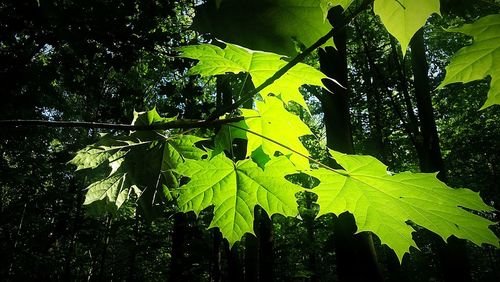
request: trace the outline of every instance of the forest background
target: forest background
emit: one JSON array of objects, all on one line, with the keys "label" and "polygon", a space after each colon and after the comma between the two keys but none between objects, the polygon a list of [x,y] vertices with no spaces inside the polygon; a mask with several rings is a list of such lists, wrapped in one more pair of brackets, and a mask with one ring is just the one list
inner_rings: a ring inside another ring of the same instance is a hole
[{"label": "forest background", "polygon": [[[305,192],[298,196],[300,219],[274,215],[269,222],[263,210],[257,208],[256,238],[248,234],[231,249],[216,229],[207,230],[212,216],[208,210],[197,217],[192,213],[178,213],[171,201],[155,207],[154,217],[136,211],[137,201],[128,201],[119,210],[111,212],[84,207],[86,189],[91,180],[68,163],[80,149],[98,140],[103,129],[71,127],[31,127],[2,124],[0,142],[0,247],[0,276],[6,280],[76,280],[99,281],[117,280],[224,281],[352,281],[363,279],[362,272],[374,279],[396,281],[500,281],[500,251],[492,246],[480,246],[452,238],[448,247],[437,236],[423,229],[413,234],[420,250],[413,249],[399,262],[391,249],[379,242],[376,236],[352,235],[355,227],[347,213],[337,218],[332,213],[313,220],[318,211],[314,195]],[[470,37],[444,30],[499,12],[498,1],[441,1],[441,16],[433,14],[411,44],[421,37],[424,50],[410,46],[404,58],[396,41],[373,13],[370,1],[357,1],[345,12],[337,8],[330,10],[330,15],[352,16],[339,37],[338,52],[330,48],[311,54],[303,61],[316,67],[346,87],[325,83],[333,93],[310,86],[302,87],[311,115],[295,104],[290,108],[309,125],[315,136],[301,138],[314,158],[329,163],[323,145],[342,152],[373,155],[385,163],[391,171],[439,171],[450,187],[466,187],[478,192],[487,204],[500,210],[499,163],[500,132],[498,105],[479,110],[484,103],[491,78],[464,84],[454,84],[435,90],[445,77],[445,68],[453,54],[471,42]],[[198,1],[117,1],[113,0],[65,1],[13,1],[0,2],[0,92],[2,96],[0,120],[90,121],[117,124],[131,124],[134,113],[155,109],[164,116],[185,119],[204,119],[217,108],[226,106],[252,87],[241,74],[207,78],[185,74],[197,61],[178,57],[177,47],[209,42],[214,36],[191,29]],[[426,73],[431,109],[420,108],[418,76],[412,58],[423,55],[429,69]],[[439,139],[427,139],[425,131],[429,115],[434,120]],[[285,50],[291,56],[304,46],[296,39],[296,47]],[[439,157],[424,150],[425,144],[438,151]],[[225,25],[229,34],[239,33],[231,26]],[[199,129],[198,134],[208,136],[208,129]],[[498,222],[498,213],[491,213],[490,219]],[[491,228],[499,235],[498,224]],[[110,130],[114,134],[124,133],[119,130]]]}]

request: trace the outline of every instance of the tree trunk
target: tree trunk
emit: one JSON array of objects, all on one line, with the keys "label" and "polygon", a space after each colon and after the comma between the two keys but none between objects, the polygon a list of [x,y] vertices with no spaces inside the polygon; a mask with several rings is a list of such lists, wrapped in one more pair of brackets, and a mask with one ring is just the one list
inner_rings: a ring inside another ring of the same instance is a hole
[{"label": "tree trunk", "polygon": [[[245,239],[245,256],[244,260],[245,280],[247,282],[257,282],[258,278],[258,238],[251,234],[246,234]],[[258,221],[258,210],[259,209],[255,208],[255,213],[254,230],[256,226],[255,226]]]},{"label": "tree trunk", "polygon": [[183,281],[184,263],[184,256],[185,236],[187,221],[186,215],[183,213],[176,213],[174,216],[173,230],[172,235],[171,261],[170,264],[170,274],[169,281]]},{"label": "tree trunk", "polygon": [[[414,78],[415,92],[417,102],[418,114],[420,120],[423,148],[420,160],[420,168],[422,172],[439,172],[437,176],[442,181],[446,181],[446,173],[440,149],[438,133],[433,113],[433,108],[430,93],[430,86],[428,76],[428,66],[426,57],[423,33],[423,29],[420,29],[415,35],[411,42],[412,66]],[[445,281],[472,281],[466,247],[465,241],[453,237],[449,237],[447,246],[439,238],[434,241],[441,261],[443,274]]]},{"label": "tree trunk", "polygon": [[443,160],[441,154],[437,129],[433,113],[433,108],[430,93],[430,88],[428,76],[428,67],[426,59],[423,32],[421,28],[415,35],[411,43],[411,58],[414,81],[415,95],[417,103],[418,114],[422,136],[423,148],[422,157],[420,160],[420,167],[423,172],[438,172],[438,179],[445,180],[445,173]]},{"label": "tree trunk", "polygon": [[[273,258],[272,247],[273,243],[272,224],[271,220],[261,209],[257,207],[254,214],[254,228],[259,238],[249,235],[245,237],[244,274],[245,281],[272,281],[273,265]],[[237,99],[254,88],[252,83],[248,74],[238,76],[232,75],[226,75],[217,77],[218,107],[227,107],[233,102],[233,96]],[[240,160],[245,158],[246,153],[245,149],[246,141],[237,139],[232,142],[236,145],[231,156],[233,160]],[[233,90],[230,84],[230,78],[241,83],[241,88]],[[243,105],[243,108],[252,108],[252,101],[250,100]]]},{"label": "tree trunk", "polygon": [[211,281],[213,282],[217,282],[221,281],[221,245],[222,237],[220,231],[217,229],[212,229],[213,247],[212,253],[211,270]]},{"label": "tree trunk", "polygon": [[[379,270],[373,243],[370,234],[364,233],[354,235],[356,228],[353,216],[347,212],[338,216],[334,223],[333,241],[335,246],[338,274],[340,281],[383,281]],[[354,153],[347,90],[330,81],[324,83],[331,92],[324,91],[321,100],[324,116],[327,140],[327,147],[345,153]],[[321,70],[329,77],[334,79],[347,88],[348,76],[346,47],[347,35],[345,28],[340,28],[334,39],[337,49],[329,47],[319,51]],[[330,10],[329,19],[333,19],[338,22],[342,22],[343,13],[339,6]]]},{"label": "tree trunk", "polygon": [[[246,254],[251,256],[246,262],[246,263],[250,271],[248,278],[252,281],[264,281],[273,281],[274,263],[274,256],[273,252],[274,238],[272,220],[262,208],[258,207],[255,210],[255,220],[254,229],[258,235],[258,238],[252,237],[249,242],[251,244],[247,246]],[[242,96],[255,88],[248,74],[245,74],[243,78],[241,78],[243,84],[239,96]],[[254,101],[250,100],[243,104],[243,108],[251,109]],[[253,262],[249,260],[254,258],[258,260]]]},{"label": "tree trunk", "polygon": [[[387,164],[388,158],[386,139],[384,135],[382,120],[383,110],[381,98],[381,94],[377,86],[376,81],[378,81],[379,72],[372,57],[363,33],[356,21],[354,25],[357,34],[361,41],[366,59],[365,70],[363,70],[363,79],[367,102],[369,126],[370,126],[370,136],[369,143],[367,147],[367,153],[376,157],[386,164]],[[386,83],[382,83],[383,86]]]},{"label": "tree trunk", "polygon": [[242,268],[239,255],[238,253],[238,249],[234,246],[230,249],[229,244],[226,239],[224,242],[225,248],[226,257],[228,266],[228,280],[231,282],[239,282],[244,281],[243,269]]},{"label": "tree trunk", "polygon": [[65,257],[65,263],[63,275],[63,280],[67,281],[71,281],[73,273],[72,272],[72,267],[73,261],[76,256],[75,252],[76,248],[77,240],[77,235],[79,231],[81,225],[82,219],[82,206],[84,194],[76,188],[82,183],[80,183],[73,180],[71,184],[74,187],[72,191],[75,195],[73,203],[71,206],[72,210],[74,207],[75,211],[71,225],[70,236],[70,242],[69,242]]},{"label": "tree trunk", "polygon": [[[317,250],[315,232],[315,215],[317,214],[311,213],[306,214],[302,215],[304,225],[306,229],[307,234],[306,241],[304,245],[306,249],[307,257],[307,268],[310,273],[310,282],[314,282],[318,281],[318,276],[316,264],[317,264]],[[307,192],[305,194],[305,205],[308,210],[313,210],[313,201],[311,193]]]},{"label": "tree trunk", "polygon": [[132,237],[132,244],[129,256],[128,265],[128,274],[127,281],[135,281],[137,280],[135,274],[136,270],[136,266],[137,254],[139,246],[138,246],[140,241],[139,234],[139,230],[140,220],[139,213],[136,212],[134,217],[134,221]]},{"label": "tree trunk", "polygon": [[98,281],[105,281],[106,274],[106,261],[108,253],[110,237],[111,237],[112,219],[112,215],[108,213],[106,221],[106,228],[104,234],[104,244],[102,248],[101,261],[100,259],[99,270],[99,277]]},{"label": "tree trunk", "polygon": [[13,273],[14,267],[16,263],[16,254],[18,250],[18,244],[20,240],[21,232],[22,229],[28,203],[28,201],[23,201],[25,202],[21,216],[19,224],[17,227],[17,230],[14,241],[12,255],[11,261],[8,270],[7,275],[8,279]]},{"label": "tree trunk", "polygon": [[273,254],[274,237],[272,221],[267,214],[263,209],[259,208],[259,233],[259,281],[273,281],[274,271],[274,252]]},{"label": "tree trunk", "polygon": [[[325,81],[325,85],[332,93],[324,90],[321,99],[321,103],[324,115],[324,121],[326,129],[327,147],[347,153],[353,153],[354,149],[353,144],[347,93],[347,90],[330,81]],[[342,43],[335,41],[338,51],[330,47],[325,48],[325,50],[319,50],[319,54],[321,69],[328,77],[335,79],[340,83],[345,86],[347,85],[347,65],[345,49],[341,50],[342,46],[338,46]],[[345,48],[345,43],[343,47]]]}]

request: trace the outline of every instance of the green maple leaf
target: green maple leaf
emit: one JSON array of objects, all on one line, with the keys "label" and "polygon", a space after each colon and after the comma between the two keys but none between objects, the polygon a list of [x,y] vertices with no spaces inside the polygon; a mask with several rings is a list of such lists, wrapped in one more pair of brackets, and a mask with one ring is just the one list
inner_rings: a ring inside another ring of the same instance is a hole
[{"label": "green maple leaf", "polygon": [[[101,135],[100,139],[95,143],[79,151],[69,163],[77,166],[77,170],[90,169],[96,168],[106,162],[112,165],[118,160],[123,157],[124,154],[133,147],[149,144],[151,140],[157,139],[158,135],[152,131],[145,131],[141,132],[135,132],[131,135],[127,136],[117,137],[107,134]],[[155,109],[145,112],[134,112],[133,125],[150,125],[158,123],[166,123],[175,120],[175,118],[164,118],[159,115]]]},{"label": "green maple leaf", "polygon": [[[242,45],[257,50],[269,51],[292,56],[297,53],[297,45],[309,46],[330,31],[331,25],[322,18],[323,11],[318,0],[255,0],[251,1],[233,0],[221,0],[218,4],[211,1],[197,7],[193,24],[194,29],[201,32],[208,32],[225,41]],[[334,45],[331,40],[327,45]]]},{"label": "green maple leaf", "polygon": [[[431,14],[435,13],[440,14],[440,4],[439,0],[422,0],[418,1],[410,0],[374,0],[374,11],[380,18],[389,33],[397,39],[401,45],[403,56],[404,56],[411,40],[414,35],[425,23]],[[349,0],[322,0],[322,6],[326,10],[337,5],[339,5],[346,9],[355,1]]]},{"label": "green maple leaf", "polygon": [[[202,76],[210,76],[219,75],[227,73],[238,73],[242,72],[250,74],[253,82],[256,86],[260,85],[284,66],[288,63],[283,60],[283,56],[272,53],[257,51],[252,50],[232,44],[226,43],[224,50],[217,46],[208,44],[197,45],[193,45],[180,48],[182,57],[200,60],[197,64],[189,70],[189,74],[198,74]],[[299,89],[304,84],[314,85],[323,87],[322,79],[327,78],[324,74],[312,67],[303,63],[299,63],[293,67],[286,73],[272,84],[262,90],[261,94],[263,99],[267,99],[269,94],[279,95],[284,102],[294,101],[306,109],[308,108]]]},{"label": "green maple leaf", "polygon": [[132,184],[126,172],[121,172],[117,173],[115,172],[108,177],[102,180],[93,183],[87,187],[87,192],[85,198],[84,205],[89,205],[97,201],[104,201],[107,203],[112,203],[118,209],[128,199],[130,192],[134,191],[136,193],[140,196],[140,192],[137,187]]},{"label": "green maple leaf", "polygon": [[374,10],[375,14],[379,15],[382,22],[390,34],[396,38],[400,42],[402,51],[404,57],[405,54],[411,39],[416,32],[424,25],[430,15],[434,13],[440,14],[440,5],[439,0],[422,0],[418,1],[410,0],[375,0],[374,5]]},{"label": "green maple leaf", "polygon": [[452,29],[449,31],[463,33],[474,38],[474,43],[461,49],[451,58],[450,64],[446,67],[446,77],[439,87],[440,88],[452,83],[461,82],[465,83],[482,79],[489,75],[491,76],[490,89],[488,93],[488,97],[481,109],[488,107],[495,104],[500,104],[500,15],[496,14],[483,17],[471,24],[466,24],[461,27]]},{"label": "green maple leaf", "polygon": [[[100,179],[90,184],[87,188],[84,204],[91,205],[100,202],[104,203],[105,209],[112,212],[118,209],[129,197],[132,192],[144,203],[143,208],[148,210],[150,204],[155,202],[159,194],[167,193],[166,197],[170,197],[169,189],[177,187],[177,180],[172,171],[187,158],[200,159],[206,152],[198,148],[194,144],[205,139],[189,135],[177,136],[168,136],[162,131],[137,131],[125,136],[119,136],[105,135],[97,142],[79,151],[70,162],[77,166],[77,170],[87,170],[89,176],[96,176]],[[168,122],[174,120],[170,118],[161,118],[154,109],[148,112],[134,113],[133,125],[149,125]],[[101,176],[104,170],[105,175]]]},{"label": "green maple leaf", "polygon": [[373,9],[375,14],[379,15],[382,22],[389,33],[397,39],[401,45],[401,49],[403,52],[403,57],[405,54],[412,37],[425,23],[431,14],[435,13],[439,14],[439,0],[422,0],[418,1],[410,0],[376,0]]},{"label": "green maple leaf", "polygon": [[93,169],[98,167],[106,162],[112,163],[122,157],[123,153],[122,149],[126,149],[134,145],[135,141],[126,139],[120,140],[115,139],[112,135],[107,134],[101,136],[100,140],[94,144],[86,147],[78,152],[75,156],[69,163],[77,166],[76,170]]},{"label": "green maple leaf", "polygon": [[[132,123],[134,125],[144,125],[144,126],[148,125],[166,123],[174,120],[177,118],[167,118],[161,117],[157,111],[156,112],[156,108],[152,108],[154,109],[144,112],[135,112],[134,110],[134,115]],[[148,131],[143,131],[146,132]]]},{"label": "green maple leaf", "polygon": [[214,205],[213,218],[209,228],[218,227],[223,235],[229,242],[231,246],[246,233],[253,234],[254,208],[258,205],[264,209],[268,215],[279,214],[287,216],[298,216],[298,209],[295,194],[304,189],[287,181],[284,176],[295,173],[297,169],[284,157],[274,158],[267,163],[263,170],[249,159],[234,163],[222,153],[209,160],[188,160],[178,166],[177,173],[190,177],[190,181],[179,189],[178,205],[181,211],[185,212],[194,211],[197,215],[203,210]]},{"label": "green maple leaf", "polygon": [[305,158],[271,141],[241,129],[243,128],[259,134],[286,146],[296,151],[305,155],[309,155],[309,153],[300,140],[299,137],[312,134],[308,126],[297,116],[287,111],[281,101],[274,97],[269,97],[266,102],[256,101],[257,110],[247,109],[240,109],[242,116],[246,119],[234,124],[240,128],[226,126],[216,138],[216,144],[222,144],[225,148],[229,147],[233,139],[240,138],[248,140],[247,149],[247,156],[250,156],[256,149],[261,148],[263,152],[269,156],[274,156],[275,152],[280,152],[286,155],[290,155],[290,159],[298,168],[305,169],[309,169],[309,161]]},{"label": "green maple leaf", "polygon": [[[144,188],[145,181],[140,177],[146,175],[155,170],[159,173],[161,164],[157,159],[157,155],[162,155],[161,144],[157,141],[142,141],[129,136],[105,136],[105,140],[110,139],[114,143],[106,142],[107,146],[103,146],[101,142],[91,145],[77,153],[75,157],[71,162],[77,166],[79,170],[86,169],[92,169],[86,173],[91,177],[97,176],[100,180],[92,183],[87,187],[87,191],[85,197],[84,205],[90,205],[96,202],[103,202],[107,210],[112,212],[120,208],[129,197],[132,192],[139,197],[142,193],[137,184]],[[153,185],[152,180],[157,179],[159,174],[146,180],[148,184]],[[99,162],[90,162],[87,160],[98,160]],[[102,177],[102,170],[105,174]]]},{"label": "green maple leaf", "polygon": [[386,166],[376,159],[370,156],[356,156],[330,151],[331,155],[345,170],[334,171],[323,169],[315,170],[307,173],[319,179],[321,183],[311,191],[318,195],[318,202],[320,209],[318,216],[328,213],[340,214],[347,211],[354,215],[359,232],[370,231],[376,234],[382,242],[394,250],[400,261],[411,245],[416,247],[411,235],[414,230],[406,222],[410,221],[427,229],[439,235],[445,240],[452,235],[460,238],[467,239],[478,245],[485,243],[498,246],[498,239],[492,231],[488,228],[493,222],[463,209],[478,211],[490,211],[495,210],[484,203],[476,192],[466,189],[454,189],[450,188],[436,178],[436,174],[428,173],[412,173],[406,172],[393,175],[388,174]]}]

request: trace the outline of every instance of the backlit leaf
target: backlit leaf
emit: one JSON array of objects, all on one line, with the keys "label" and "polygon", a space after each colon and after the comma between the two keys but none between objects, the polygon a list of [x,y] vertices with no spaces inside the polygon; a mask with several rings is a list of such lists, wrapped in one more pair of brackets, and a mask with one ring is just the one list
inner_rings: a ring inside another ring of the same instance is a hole
[{"label": "backlit leaf", "polygon": [[[283,56],[272,53],[255,51],[232,44],[226,43],[224,50],[217,46],[208,44],[197,45],[193,45],[180,48],[181,56],[187,58],[195,59],[200,61],[188,72],[191,74],[198,74],[202,76],[210,76],[219,75],[227,73],[238,73],[242,72],[250,74],[254,85],[259,86],[266,80],[272,76],[288,62],[283,60]],[[269,94],[279,95],[284,102],[295,101],[307,110],[307,106],[302,95],[299,90],[301,86],[306,84],[324,87],[321,79],[327,78],[324,74],[312,67],[302,63],[298,63],[280,78],[261,92],[262,98],[266,100]]]},{"label": "backlit leaf", "polygon": [[[197,7],[193,25],[194,29],[201,32],[209,32],[217,38],[245,46],[253,49],[274,52],[291,56],[297,54],[297,46],[309,46],[331,30],[331,25],[322,18],[323,10],[318,0],[254,0],[250,1],[238,0],[222,0],[219,5],[211,1]],[[334,44],[331,39],[325,46]]]},{"label": "backlit leaf", "polygon": [[389,33],[397,39],[401,45],[401,48],[404,55],[413,36],[425,23],[431,14],[435,13],[440,14],[440,5],[439,0],[421,0],[417,1],[413,0],[375,0],[374,5],[374,12],[378,15]]},{"label": "backlit leaf", "polygon": [[248,159],[234,163],[222,153],[209,160],[188,160],[177,167],[177,172],[192,179],[179,189],[178,207],[184,212],[194,211],[197,215],[203,210],[213,205],[214,207],[213,218],[209,228],[218,227],[223,235],[229,242],[231,246],[246,233],[254,234],[253,227],[255,206],[258,205],[264,209],[268,215],[279,214],[287,216],[298,216],[298,210],[295,196],[302,188],[285,180],[285,176],[296,172],[295,168],[286,157],[274,158],[267,163],[264,169],[259,168],[252,160]]},{"label": "backlit leaf", "polygon": [[436,178],[436,174],[430,173],[414,173],[406,172],[392,175],[387,172],[386,166],[376,159],[370,156],[354,156],[331,151],[331,155],[345,170],[332,171],[325,169],[314,170],[306,173],[319,179],[321,183],[311,191],[318,195],[318,202],[320,209],[318,216],[329,213],[340,214],[347,211],[354,215],[359,232],[370,231],[376,234],[380,239],[382,243],[387,245],[395,251],[400,261],[411,245],[416,247],[411,234],[415,230],[407,224],[408,220],[439,235],[445,240],[452,235],[469,240],[478,245],[485,243],[498,246],[498,239],[488,227],[494,223],[478,215],[465,210],[464,208],[476,211],[492,211],[493,209],[482,201],[479,194],[467,189],[452,189]]},{"label": "backlit leaf", "polygon": [[[287,111],[281,101],[274,97],[269,97],[266,102],[256,101],[257,110],[247,109],[240,109],[245,120],[234,124],[240,127],[255,132],[288,147],[305,155],[309,155],[308,151],[301,142],[299,137],[306,135],[312,134],[308,126],[297,116]],[[298,167],[302,169],[309,169],[309,161],[305,158],[296,154],[285,148],[269,140],[237,128],[225,126],[227,131],[222,131],[225,136],[218,136],[216,141],[224,142],[229,136],[231,139],[240,138],[248,139],[247,150],[247,156],[250,156],[256,149],[261,148],[263,152],[269,156],[274,156],[275,152],[280,152],[285,155],[290,155],[290,160]]]},{"label": "backlit leaf", "polygon": [[500,104],[500,15],[497,14],[484,17],[471,24],[466,24],[461,27],[452,29],[449,31],[462,33],[471,36],[475,39],[472,44],[461,49],[452,57],[450,63],[446,69],[446,77],[439,87],[443,87],[449,84],[459,82],[467,83],[476,80],[484,79],[488,75],[491,77],[490,88],[487,99],[482,109],[495,104]]},{"label": "backlit leaf", "polygon": [[[199,159],[207,153],[195,146],[195,143],[205,139],[189,135],[177,136],[169,136],[163,131],[137,131],[125,136],[104,135],[98,142],[79,151],[70,163],[76,165],[78,170],[89,169],[88,176],[108,170],[108,174],[103,178],[93,183],[88,186],[84,204],[89,205],[97,201],[104,201],[107,211],[116,211],[129,197],[132,192],[140,199],[144,209],[149,209],[151,205],[164,196],[172,197],[164,194],[164,187],[173,188],[177,187],[177,179],[172,173],[175,168],[187,158]],[[147,112],[135,113],[133,124],[140,125],[149,125],[168,122],[174,119],[160,117],[155,109]]]}]

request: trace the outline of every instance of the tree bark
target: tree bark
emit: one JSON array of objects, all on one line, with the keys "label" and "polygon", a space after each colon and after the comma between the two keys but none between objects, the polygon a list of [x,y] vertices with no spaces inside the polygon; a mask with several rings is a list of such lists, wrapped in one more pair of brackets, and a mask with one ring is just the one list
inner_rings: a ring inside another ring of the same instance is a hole
[{"label": "tree bark", "polygon": [[[411,43],[411,55],[414,80],[415,92],[422,136],[422,151],[420,155],[420,168],[422,172],[438,172],[437,176],[441,181],[446,181],[446,173],[440,149],[438,133],[433,112],[428,74],[428,67],[424,42],[423,29],[420,29],[415,35]],[[470,264],[467,255],[466,242],[455,237],[450,237],[446,246],[442,240],[437,237],[434,244],[440,258],[443,274],[445,281],[472,281],[470,270]]]},{"label": "tree bark", "polygon": [[[317,264],[317,251],[315,231],[315,214],[307,213],[302,216],[304,225],[306,229],[307,234],[306,241],[304,245],[306,247],[307,257],[307,267],[310,273],[310,282],[314,282],[318,281],[318,276],[316,264]],[[305,197],[305,202],[307,210],[313,210],[313,201],[311,193],[306,192]]]},{"label": "tree bark", "polygon": [[267,214],[263,209],[259,208],[259,219],[258,223],[259,233],[259,281],[273,281],[274,275],[274,254],[273,249],[274,241],[274,237],[272,221]]},{"label": "tree bark", "polygon": [[[321,98],[321,103],[324,115],[324,121],[326,129],[327,144],[329,148],[341,151],[347,153],[353,153],[354,151],[352,136],[347,90],[330,81],[325,81],[325,85],[331,93],[327,91],[323,91]],[[335,79],[340,83],[345,86],[347,85],[347,60],[345,50],[345,40],[342,47],[340,40],[335,40],[338,51],[330,47],[325,48],[325,50],[319,49],[319,55],[321,70],[329,77]]]},{"label": "tree bark", "polygon": [[[84,194],[80,191],[77,190],[78,185],[82,183],[77,182],[73,179],[71,183],[72,187],[73,187],[71,192],[75,194],[71,209],[75,209],[69,233],[70,241],[68,244],[68,248],[66,252],[65,259],[65,263],[63,275],[63,280],[68,281],[73,280],[72,275],[72,266],[74,259],[76,255],[75,251],[77,242],[77,236],[81,225],[82,219],[82,206]],[[71,211],[68,212],[71,213]]]},{"label": "tree bark", "polygon": [[184,266],[184,256],[185,236],[187,221],[186,215],[183,213],[176,213],[174,216],[173,228],[172,237],[171,260],[170,265],[170,274],[169,281],[183,281]]},{"label": "tree bark", "polygon": [[428,66],[425,52],[425,48],[422,28],[415,35],[411,43],[411,58],[414,81],[415,95],[417,103],[418,114],[422,136],[423,149],[420,160],[420,167],[423,172],[438,172],[438,178],[444,181],[446,179],[443,160],[441,154],[437,129],[433,113],[433,109],[430,92],[430,86],[428,76]]},{"label": "tree bark", "polygon": [[238,253],[238,249],[234,246],[230,249],[229,244],[226,239],[224,242],[225,248],[226,257],[228,266],[228,278],[230,282],[239,282],[244,281],[243,268],[242,269],[240,258]]},{"label": "tree bark", "polygon": [[222,237],[220,231],[217,229],[212,229],[213,246],[211,264],[211,281],[213,282],[217,282],[221,281],[221,245]]},{"label": "tree bark", "polygon": [[[245,281],[272,281],[273,271],[273,254],[272,250],[273,242],[272,223],[270,218],[257,206],[254,213],[254,229],[258,238],[248,234],[245,239],[244,267],[244,277]],[[217,77],[218,101],[218,107],[226,107],[232,104],[233,99],[240,98],[254,90],[254,86],[249,75],[246,74],[241,76],[231,75],[226,75]],[[237,139],[233,141],[235,146],[231,157],[235,160],[240,160],[245,158],[246,154],[246,141]],[[230,84],[230,78],[241,83],[241,88],[233,90]],[[254,101],[250,100],[242,104],[243,108],[251,109]]]},{"label": "tree bark", "polygon": [[128,272],[127,281],[136,281],[136,266],[137,256],[139,245],[140,240],[139,236],[140,220],[139,213],[136,212],[134,218],[133,230],[132,235],[132,244],[129,256],[128,265]]},{"label": "tree bark", "polygon": [[[382,281],[371,236],[367,233],[353,235],[356,229],[353,216],[347,212],[338,216],[334,223],[333,241],[335,246],[338,275],[340,281]],[[320,100],[323,108],[327,140],[327,147],[345,153],[354,153],[347,89],[329,81],[325,81],[325,85],[332,93],[325,90]],[[346,52],[347,34],[345,29],[339,29],[333,38],[337,49],[329,47],[319,51],[321,69],[327,76],[336,80],[346,88],[348,84],[347,54]],[[329,19],[333,19],[334,29],[337,23],[343,23],[343,13],[339,6],[330,10]]]},{"label": "tree bark", "polygon": [[98,281],[105,281],[106,274],[106,261],[109,249],[109,243],[111,235],[112,221],[113,218],[111,214],[107,214],[106,224],[106,228],[104,234],[104,244],[102,248],[102,252],[100,261],[99,266],[99,277]]},{"label": "tree bark", "polygon": [[[258,238],[251,234],[246,234],[245,239],[245,254],[244,263],[245,277],[245,281],[250,282],[254,282],[258,281],[258,261],[259,263],[258,254]],[[256,212],[255,213],[254,230],[256,226],[255,226],[258,221],[258,210],[259,209],[255,208]]]}]

